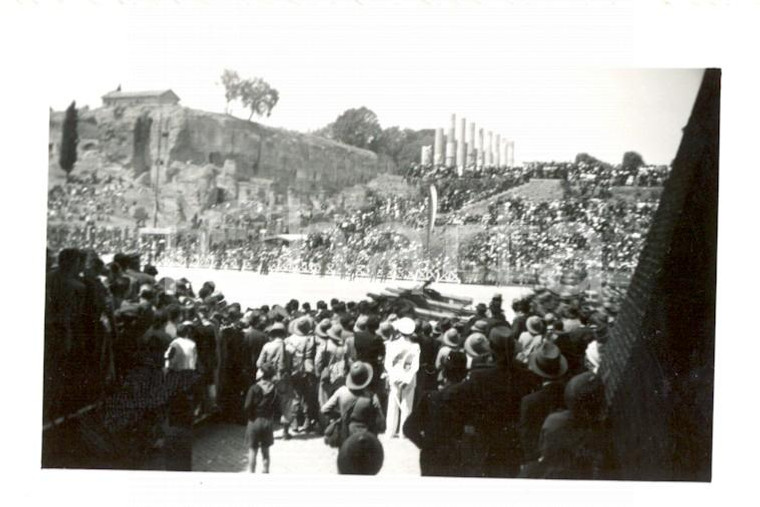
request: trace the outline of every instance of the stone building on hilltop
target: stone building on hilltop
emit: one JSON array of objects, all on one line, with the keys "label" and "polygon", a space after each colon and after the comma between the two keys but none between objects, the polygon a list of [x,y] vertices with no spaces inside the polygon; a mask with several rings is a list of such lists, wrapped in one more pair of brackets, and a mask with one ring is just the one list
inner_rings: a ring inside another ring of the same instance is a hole
[{"label": "stone building on hilltop", "polygon": [[156,105],[177,105],[181,99],[170,89],[165,90],[126,92],[120,90],[112,91],[102,96],[103,106],[106,107],[129,106]]}]

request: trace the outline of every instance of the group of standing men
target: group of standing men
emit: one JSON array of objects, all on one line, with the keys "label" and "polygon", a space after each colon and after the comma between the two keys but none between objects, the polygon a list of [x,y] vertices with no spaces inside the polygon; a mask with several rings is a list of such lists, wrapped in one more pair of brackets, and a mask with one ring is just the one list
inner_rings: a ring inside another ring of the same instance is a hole
[{"label": "group of standing men", "polygon": [[[244,313],[238,303],[228,303],[213,282],[206,282],[196,294],[188,280],[155,279],[155,269],[139,270],[139,259],[118,254],[107,266],[95,254],[64,249],[48,275],[45,380],[46,415],[65,411],[65,400],[81,400],[83,392],[95,393],[105,385],[131,385],[127,392],[146,392],[160,384],[161,396],[123,404],[150,411],[168,403],[169,430],[164,432],[166,450],[177,458],[166,461],[175,469],[191,468],[191,425],[196,417],[211,414],[239,423],[246,423],[246,393],[267,371],[277,396],[277,407],[271,407],[286,440],[295,432],[321,434],[336,414],[337,397],[350,398],[341,387],[376,398],[383,420],[364,424],[374,432],[385,432],[388,437],[407,437],[420,447],[421,472],[426,475],[513,477],[521,473],[533,476],[587,475],[606,465],[603,432],[598,419],[600,381],[594,376],[603,355],[604,334],[613,314],[586,306],[583,297],[563,297],[559,305],[547,300],[548,290],[513,303],[516,316],[510,324],[503,314],[501,296],[495,296],[489,306],[479,304],[472,319],[431,322],[414,318],[413,308],[389,307],[377,302],[318,301],[315,309],[294,299],[284,306],[248,308]],[[594,458],[580,466],[572,458],[582,451]],[[557,426],[570,436],[550,438]],[[554,412],[571,411],[557,419]],[[126,411],[113,410],[123,420]],[[583,383],[574,377],[585,374]]]}]

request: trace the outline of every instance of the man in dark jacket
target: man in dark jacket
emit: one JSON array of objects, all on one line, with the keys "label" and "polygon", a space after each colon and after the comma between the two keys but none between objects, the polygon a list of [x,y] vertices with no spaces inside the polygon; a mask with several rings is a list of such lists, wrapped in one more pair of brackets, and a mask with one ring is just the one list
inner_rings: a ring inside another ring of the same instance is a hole
[{"label": "man in dark jacket", "polygon": [[356,331],[353,338],[353,346],[355,350],[356,360],[370,364],[375,372],[370,388],[373,392],[377,392],[377,388],[381,385],[380,373],[382,372],[385,353],[385,347],[382,338],[376,334],[380,324],[379,319],[373,315],[366,318],[364,325],[364,330]]},{"label": "man in dark jacket", "polygon": [[202,375],[201,381],[205,391],[205,412],[211,412],[217,408],[217,394],[220,386],[219,377],[219,366],[222,359],[222,344],[219,338],[219,327],[209,318],[208,307],[201,305],[198,312],[199,319],[195,324],[196,332],[195,332],[199,364],[198,369]]},{"label": "man in dark jacket", "polygon": [[250,380],[243,377],[243,370],[246,363],[244,337],[243,332],[237,325],[240,314],[232,307],[223,317],[223,323],[219,335],[225,353],[224,360],[221,364],[220,375],[220,384],[218,392],[219,404],[225,419],[231,422],[244,423],[243,414],[243,407],[245,395],[250,385]]},{"label": "man in dark jacket", "polygon": [[608,427],[603,417],[604,399],[604,386],[600,378],[590,372],[585,372],[572,378],[565,387],[564,399],[567,410],[552,413],[546,419],[542,427],[539,442],[539,451],[540,459],[526,465],[519,476],[528,478],[571,479],[593,479],[612,480],[616,479],[617,464],[614,457],[613,444]]},{"label": "man in dark jacket", "polygon": [[244,375],[249,383],[253,383],[257,375],[257,369],[256,365],[259,356],[264,345],[268,342],[268,336],[263,332],[269,322],[264,314],[257,316],[252,316],[249,320],[249,326],[244,329],[244,355],[246,359],[244,363]]},{"label": "man in dark jacket", "polygon": [[438,343],[432,336],[432,327],[429,323],[417,320],[416,324],[415,341],[420,345],[420,351],[419,368],[417,374],[417,382],[415,388],[415,399],[419,400],[424,392],[437,389],[437,372],[435,363],[438,350]]},{"label": "man in dark jacket", "polygon": [[58,256],[58,267],[47,274],[46,301],[46,308],[44,405],[46,418],[55,418],[74,408],[80,390],[78,374],[82,369],[77,365],[79,348],[85,331],[81,316],[85,313],[86,287],[79,275],[83,267],[83,257],[78,249],[63,249]]},{"label": "man in dark jacket", "polygon": [[461,448],[465,414],[460,412],[452,396],[453,387],[465,378],[467,370],[465,356],[460,352],[453,352],[443,361],[443,373],[448,385],[439,391],[425,392],[405,423],[403,429],[404,435],[412,441],[420,450],[420,468],[422,476],[459,476],[466,475],[466,471],[462,470]]},{"label": "man in dark jacket", "polygon": [[547,416],[553,412],[564,408],[564,395],[565,383],[564,378],[568,370],[567,360],[561,354],[557,346],[550,342],[544,342],[533,354],[529,360],[528,369],[544,381],[540,389],[523,397],[521,403],[519,424],[518,428],[524,463],[535,460],[539,457],[538,442],[542,426]]},{"label": "man in dark jacket", "polygon": [[518,474],[521,458],[517,430],[520,402],[527,390],[513,362],[515,347],[507,332],[499,333],[496,327],[489,336],[492,351],[494,358],[493,367],[485,368],[476,375],[453,387],[451,395],[458,411],[465,416],[464,424],[473,428],[478,442],[474,447],[481,456],[474,461],[479,470],[467,475],[479,475],[485,477],[514,477]]},{"label": "man in dark jacket", "polygon": [[527,330],[526,323],[530,310],[530,303],[525,299],[517,299],[513,301],[512,306],[515,316],[512,322],[511,330],[511,335],[514,341],[518,340],[521,334]]}]

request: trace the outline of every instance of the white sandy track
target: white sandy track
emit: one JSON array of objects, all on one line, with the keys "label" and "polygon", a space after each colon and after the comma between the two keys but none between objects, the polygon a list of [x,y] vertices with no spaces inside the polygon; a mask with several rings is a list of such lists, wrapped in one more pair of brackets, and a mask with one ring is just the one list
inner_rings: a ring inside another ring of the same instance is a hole
[{"label": "white sandy track", "polygon": [[[313,309],[317,301],[321,299],[327,302],[334,297],[345,301],[367,299],[367,292],[379,293],[384,287],[415,287],[419,282],[407,281],[372,281],[362,278],[351,280],[336,277],[283,273],[273,273],[266,275],[245,271],[163,267],[159,266],[158,279],[165,276],[177,279],[183,277],[189,279],[195,290],[199,290],[205,281],[214,281],[218,290],[224,294],[227,302],[239,302],[244,310],[248,307],[258,307],[264,304],[272,305],[277,304],[283,305],[294,298],[302,302],[309,302]],[[527,287],[503,286],[505,287],[443,283],[435,283],[430,286],[442,293],[474,298],[473,305],[482,302],[487,304],[495,293],[501,293],[504,303],[503,308],[508,319],[513,317],[511,306],[512,300],[529,291]]]}]

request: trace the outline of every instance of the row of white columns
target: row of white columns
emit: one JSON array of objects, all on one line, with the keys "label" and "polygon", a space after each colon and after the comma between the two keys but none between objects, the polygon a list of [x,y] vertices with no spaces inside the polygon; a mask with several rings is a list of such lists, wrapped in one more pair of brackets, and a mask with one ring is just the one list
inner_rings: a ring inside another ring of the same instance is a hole
[{"label": "row of white columns", "polygon": [[436,129],[433,147],[423,145],[421,155],[421,164],[426,165],[436,165],[455,166],[461,170],[470,167],[479,168],[491,166],[507,166],[512,167],[514,163],[514,142],[490,131],[484,132],[483,128],[477,129],[474,122],[469,123],[469,136],[467,136],[467,125],[465,117],[460,119],[460,129],[456,128],[456,115],[452,113],[450,126],[446,136],[442,127]]}]

